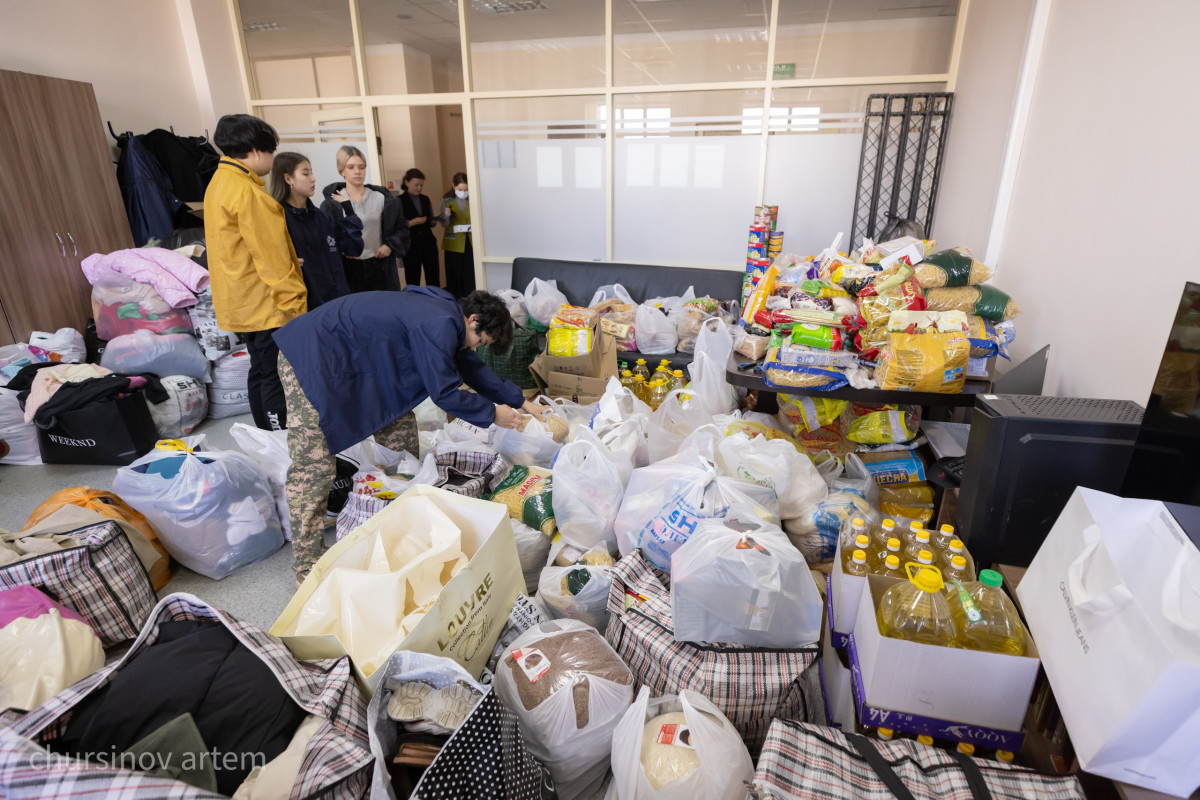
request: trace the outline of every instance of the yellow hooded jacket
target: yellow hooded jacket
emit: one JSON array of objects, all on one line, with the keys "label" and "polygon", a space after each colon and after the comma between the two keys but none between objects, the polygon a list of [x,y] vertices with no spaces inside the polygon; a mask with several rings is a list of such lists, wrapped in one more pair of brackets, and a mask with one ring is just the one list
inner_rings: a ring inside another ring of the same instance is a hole
[{"label": "yellow hooded jacket", "polygon": [[307,294],[296,252],[288,232],[282,206],[264,190],[262,179],[236,159],[223,157],[205,193],[204,216],[208,264],[215,311],[220,328],[234,332],[264,331],[280,327],[307,311]]}]

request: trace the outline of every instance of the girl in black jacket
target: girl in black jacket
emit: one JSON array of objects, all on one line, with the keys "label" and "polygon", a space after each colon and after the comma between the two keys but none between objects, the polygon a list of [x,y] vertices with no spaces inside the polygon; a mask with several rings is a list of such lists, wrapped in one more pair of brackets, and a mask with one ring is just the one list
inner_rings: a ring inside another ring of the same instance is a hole
[{"label": "girl in black jacket", "polygon": [[288,230],[301,263],[301,269],[308,294],[308,311],[351,292],[347,282],[341,253],[356,256],[363,251],[362,224],[346,194],[332,194],[331,198],[342,212],[337,219],[315,206],[312,200],[316,186],[310,163],[301,153],[285,152],[276,155],[272,166],[271,181],[271,194],[284,208]]},{"label": "girl in black jacket", "polygon": [[366,184],[366,163],[364,154],[354,146],[343,146],[337,151],[337,170],[347,180],[328,185],[322,190],[326,199],[321,208],[336,220],[345,213],[339,202],[333,199],[333,194],[344,192],[351,202],[355,213],[362,220],[364,249],[358,257],[343,253],[343,262],[351,292],[382,290],[402,290],[395,259],[404,256],[409,248],[410,235],[407,224],[400,212],[400,204],[388,190],[380,186]]},{"label": "girl in black jacket", "polygon": [[435,287],[440,286],[440,267],[437,241],[432,228],[440,219],[434,215],[430,199],[422,194],[425,176],[419,169],[412,168],[405,173],[403,179],[404,192],[399,197],[402,211],[410,229],[411,241],[409,252],[403,257],[406,285],[419,287],[423,265],[426,286]]}]

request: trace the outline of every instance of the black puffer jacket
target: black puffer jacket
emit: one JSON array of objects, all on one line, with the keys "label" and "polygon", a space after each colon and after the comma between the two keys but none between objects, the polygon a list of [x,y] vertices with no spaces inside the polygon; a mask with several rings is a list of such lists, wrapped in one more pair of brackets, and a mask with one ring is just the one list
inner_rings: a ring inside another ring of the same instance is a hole
[{"label": "black puffer jacket", "polygon": [[287,227],[297,254],[302,261],[301,269],[308,293],[308,311],[312,310],[327,302],[350,293],[341,256],[358,257],[363,251],[362,222],[354,212],[349,200],[339,204],[341,219],[335,219],[327,211],[317,208],[310,199],[304,208],[296,208],[288,204],[284,205]]},{"label": "black puffer jacket", "polygon": [[[390,247],[392,257],[401,258],[407,253],[410,245],[410,235],[407,223],[402,214],[399,202],[386,188],[366,183],[365,188],[381,193],[384,197],[384,204],[381,222],[381,238],[383,243]],[[325,199],[320,209],[327,214],[338,224],[346,213],[342,205],[331,198],[333,194],[343,191],[346,186],[345,182],[335,182],[326,186],[322,192]]]}]

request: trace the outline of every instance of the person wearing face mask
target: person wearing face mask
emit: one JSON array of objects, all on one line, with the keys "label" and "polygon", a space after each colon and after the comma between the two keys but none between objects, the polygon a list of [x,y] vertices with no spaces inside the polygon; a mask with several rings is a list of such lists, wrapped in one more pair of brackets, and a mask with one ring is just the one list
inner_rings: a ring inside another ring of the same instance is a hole
[{"label": "person wearing face mask", "polygon": [[502,299],[480,290],[458,301],[441,287],[409,287],[400,293],[364,292],[339,298],[301,316],[275,333],[280,352],[279,367],[289,414],[288,447],[291,459],[286,490],[293,539],[294,567],[299,583],[322,555],[327,499],[336,471],[335,454],[373,434],[377,443],[396,451],[419,452],[418,429],[413,409],[427,398],[449,414],[480,427],[517,428],[527,413],[543,419],[549,408],[526,400],[519,386],[498,377],[474,352],[483,343],[502,354],[511,344],[514,323]]},{"label": "person wearing face mask", "polygon": [[344,193],[335,193],[330,198],[340,204],[344,213],[338,222],[315,206],[311,199],[315,193],[316,183],[309,160],[300,153],[286,152],[276,154],[271,173],[271,193],[284,209],[288,232],[299,257],[304,282],[308,292],[308,307],[310,311],[329,301],[351,293],[347,283],[341,253],[354,257],[363,252],[362,222],[354,212],[352,203]]},{"label": "person wearing face mask", "polygon": [[466,175],[460,172],[453,175],[451,189],[443,197],[439,217],[445,229],[442,245],[445,255],[447,289],[456,297],[465,297],[475,290],[475,280],[468,185]]},{"label": "person wearing face mask", "polygon": [[426,286],[441,286],[437,242],[433,232],[433,225],[439,221],[433,214],[431,200],[422,194],[425,176],[419,169],[412,168],[405,173],[403,179],[404,191],[399,198],[403,214],[409,226],[411,241],[409,250],[403,258],[406,286],[420,286],[423,266]]},{"label": "person wearing face mask", "polygon": [[396,261],[407,253],[410,241],[409,229],[400,212],[400,204],[385,187],[366,183],[366,161],[362,151],[352,146],[343,146],[338,150],[336,159],[338,171],[345,180],[329,184],[323,190],[324,200],[321,209],[337,222],[344,216],[344,210],[338,201],[333,199],[333,194],[344,192],[351,202],[353,210],[362,222],[364,247],[359,257],[343,252],[343,263],[351,292],[382,290],[400,291],[401,287]]}]

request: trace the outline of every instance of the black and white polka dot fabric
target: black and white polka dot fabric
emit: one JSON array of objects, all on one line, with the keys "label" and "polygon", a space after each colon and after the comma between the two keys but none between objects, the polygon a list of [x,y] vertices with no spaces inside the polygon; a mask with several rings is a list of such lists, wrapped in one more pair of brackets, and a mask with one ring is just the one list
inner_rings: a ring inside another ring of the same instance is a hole
[{"label": "black and white polka dot fabric", "polygon": [[482,800],[553,800],[556,796],[548,774],[524,746],[520,738],[517,717],[502,705],[494,693],[489,691],[446,745],[424,775],[412,794],[414,800],[460,800],[466,798]]}]

